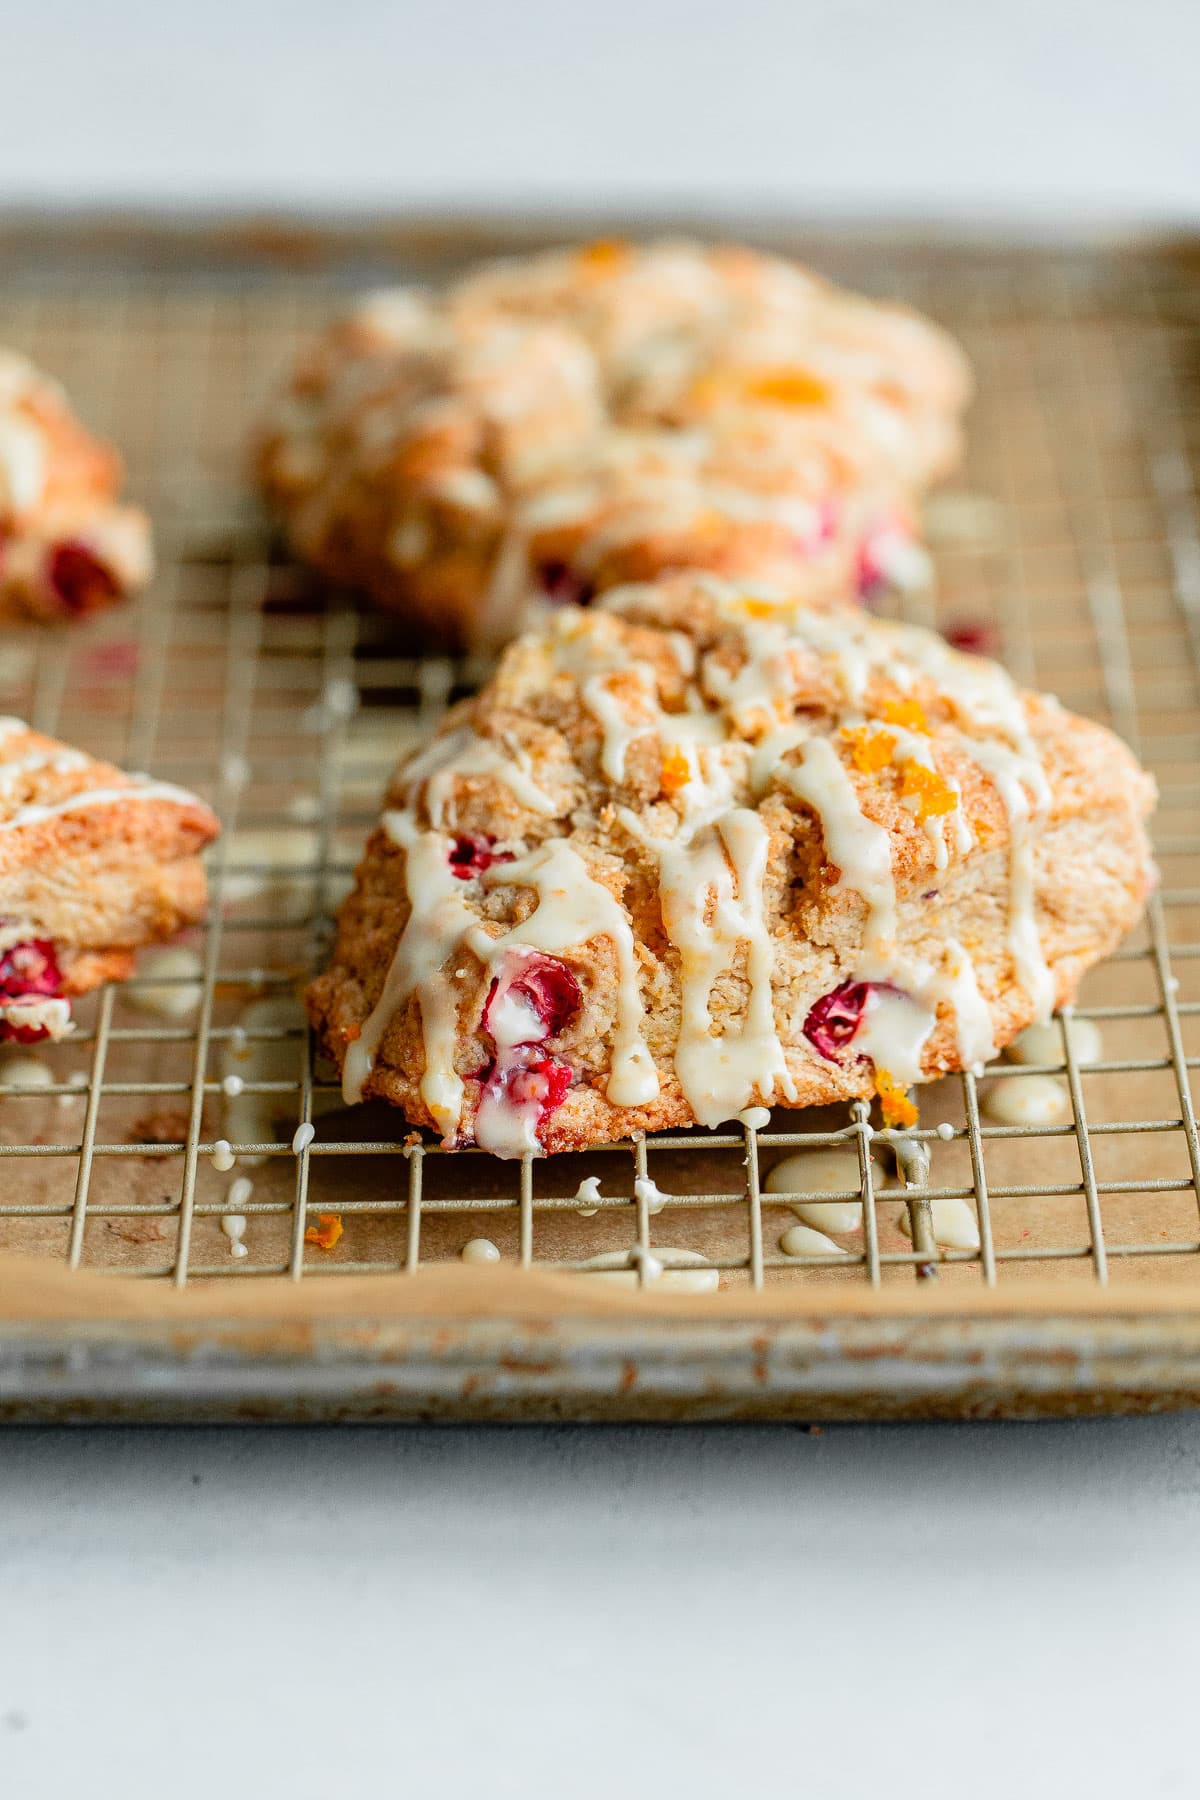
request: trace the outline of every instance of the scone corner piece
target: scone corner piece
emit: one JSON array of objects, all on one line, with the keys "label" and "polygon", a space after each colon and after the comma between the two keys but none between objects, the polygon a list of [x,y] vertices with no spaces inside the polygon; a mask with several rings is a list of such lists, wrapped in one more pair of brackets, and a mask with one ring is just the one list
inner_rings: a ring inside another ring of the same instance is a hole
[{"label": "scone corner piece", "polygon": [[104,982],[129,976],[139,948],[168,939],[204,917],[206,887],[201,854],[220,829],[214,812],[194,794],[169,784],[133,776],[33,730],[18,719],[0,718],[0,1039],[28,1043],[63,1037],[72,1029],[71,1000]]},{"label": "scone corner piece", "polygon": [[22,357],[0,347],[0,618],[79,619],[140,591],[152,577],[153,559],[149,519],[140,508],[119,502],[123,466],[115,448],[92,435],[75,416],[61,387]]}]

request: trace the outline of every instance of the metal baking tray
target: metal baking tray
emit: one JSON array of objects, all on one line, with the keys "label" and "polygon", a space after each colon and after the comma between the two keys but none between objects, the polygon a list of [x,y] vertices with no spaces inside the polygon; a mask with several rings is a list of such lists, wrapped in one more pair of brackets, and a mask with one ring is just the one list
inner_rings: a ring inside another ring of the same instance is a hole
[{"label": "metal baking tray", "polygon": [[[315,584],[281,555],[246,482],[251,421],[299,342],[356,288],[399,279],[437,279],[473,257],[579,233],[457,221],[340,226],[284,220],[220,222],[0,219],[0,338],[62,377],[87,420],[117,440],[156,526],[161,570],[146,598],[77,629],[0,632],[0,707],[102,755],[195,787],[222,812],[208,923],[191,938],[203,971],[185,1017],[146,1013],[135,982],[81,1004],[77,1035],[42,1055],[51,1085],[0,1088],[0,1417],[838,1417],[1036,1413],[1192,1404],[1200,1397],[1200,1168],[1192,1085],[1200,1051],[1200,539],[1198,520],[1200,261],[1192,245],[1151,242],[1030,248],[843,232],[746,232],[868,292],[911,300],[961,336],[979,377],[965,466],[929,507],[938,588],[907,603],[909,615],[994,644],[1013,672],[1121,731],[1157,774],[1163,796],[1155,830],[1164,883],[1132,940],[1085,984],[1078,1011],[1103,1031],[1103,1062],[1060,1070],[1070,1116],[1041,1126],[991,1123],[987,1090],[1038,1074],[1012,1063],[926,1088],[904,1185],[872,1148],[865,1108],[775,1115],[763,1131],[676,1132],[580,1156],[505,1166],[477,1153],[448,1158],[383,1106],[347,1111],[285,1000],[321,962],[335,908],[395,757],[486,673],[479,665],[419,657],[393,623]],[[864,1224],[838,1258],[785,1255],[779,1241],[795,1214],[765,1186],[770,1167],[799,1148],[833,1141],[856,1150]],[[646,1254],[665,1245],[702,1257],[721,1290],[704,1296],[645,1281]],[[975,1213],[980,1248],[938,1250],[930,1208],[958,1198]],[[579,1270],[603,1255],[629,1264],[630,1290]],[[497,1267],[463,1267],[459,1253],[472,1237],[497,1245]],[[336,1213],[344,1233],[327,1251],[305,1231]],[[219,1173],[210,1159],[217,1139],[231,1138],[240,1168]],[[579,1181],[600,1176],[598,1204],[580,1205]],[[240,1245],[221,1228],[231,1209],[247,1221]],[[221,1084],[245,1067],[240,1109]],[[296,1153],[292,1134],[309,1120],[316,1139]]]}]

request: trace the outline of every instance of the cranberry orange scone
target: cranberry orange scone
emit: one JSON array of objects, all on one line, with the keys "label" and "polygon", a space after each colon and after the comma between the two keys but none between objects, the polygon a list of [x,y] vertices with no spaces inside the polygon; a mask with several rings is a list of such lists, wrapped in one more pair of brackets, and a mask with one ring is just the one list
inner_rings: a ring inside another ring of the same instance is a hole
[{"label": "cranberry orange scone", "polygon": [[1033,1020],[1045,1018],[1134,922],[1154,879],[1144,823],[1154,786],[1113,734],[1013,685],[998,665],[956,653],[930,632],[877,620],[853,607],[824,613],[693,574],[615,591],[591,611],[568,608],[509,648],[488,688],[453,710],[432,742],[399,770],[341,916],[332,967],[310,989],[310,1014],[352,1100],[383,1095],[453,1146],[474,1143],[502,1155],[583,1147],[645,1129],[728,1120],[753,1104],[805,1105],[880,1094],[890,1123],[912,1122],[909,1084],[986,1060]]},{"label": "cranberry orange scone", "polygon": [[0,617],[78,618],[140,589],[152,573],[149,523],[141,510],[116,503],[123,470],[114,447],[92,437],[74,416],[60,387],[19,356],[0,348]]},{"label": "cranberry orange scone", "polygon": [[682,566],[776,582],[816,600],[916,574],[925,561],[913,538],[913,499],[956,460],[968,378],[959,349],[926,320],[840,291],[788,261],[728,246],[600,244],[487,266],[435,297],[406,289],[374,295],[331,329],[303,359],[259,449],[261,482],[300,556],[407,617],[425,636],[468,647],[502,644],[544,608]]},{"label": "cranberry orange scone", "polygon": [[167,938],[202,915],[206,883],[199,854],[218,832],[217,819],[203,803],[183,789],[128,774],[32,730],[17,719],[0,719],[0,1038],[27,1043],[64,1036],[70,1029],[70,1000],[104,982],[132,974],[136,949]]}]

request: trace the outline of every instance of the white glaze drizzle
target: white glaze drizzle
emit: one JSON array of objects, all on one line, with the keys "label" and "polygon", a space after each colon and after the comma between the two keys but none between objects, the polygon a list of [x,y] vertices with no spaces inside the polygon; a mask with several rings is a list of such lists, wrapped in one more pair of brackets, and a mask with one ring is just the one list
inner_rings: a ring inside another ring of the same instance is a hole
[{"label": "white glaze drizzle", "polygon": [[944,1002],[953,1008],[959,1059],[963,1066],[989,1062],[996,1056],[993,1023],[990,1010],[979,988],[974,965],[962,945],[955,939],[947,939],[941,967],[927,974],[920,985],[922,998],[934,1004]]},{"label": "white glaze drizzle", "polygon": [[[1034,853],[1030,825],[1032,812],[1044,809],[1049,803],[1049,789],[1039,763],[993,742],[975,743],[972,754],[992,778],[1005,805],[1009,823],[1009,903],[1007,940],[1015,975],[1034,1003],[1036,1023],[1046,1022],[1052,1012],[1056,997],[1056,984],[1043,954],[1037,925]],[[1033,788],[1032,803],[1026,784]]]},{"label": "white glaze drizzle", "polygon": [[436,831],[454,825],[453,802],[454,783],[461,778],[497,778],[507,787],[521,806],[542,815],[551,816],[558,810],[555,801],[536,785],[529,772],[527,756],[520,746],[493,742],[464,727],[435,740],[407,765],[403,773],[405,797],[409,802],[422,785],[430,821]]},{"label": "white glaze drizzle", "polygon": [[874,986],[869,991],[860,1027],[853,1040],[855,1053],[870,1056],[877,1070],[885,1070],[895,1080],[907,1087],[920,1079],[923,1049],[935,1025],[935,1015],[932,1009],[906,993],[899,993],[882,986]]},{"label": "white glaze drizzle", "polygon": [[[653,722],[628,719],[623,701],[612,690],[608,672],[599,673],[582,683],[579,693],[584,705],[600,725],[603,733],[601,760],[602,770],[611,782],[618,785],[623,781],[628,748],[635,739],[654,729]],[[647,672],[644,666],[635,663],[628,669],[628,676],[640,680],[643,690],[643,699],[652,700],[644,679]]]},{"label": "white glaze drizzle", "polygon": [[[657,856],[663,926],[680,959],[681,1019],[673,1063],[689,1106],[700,1123],[711,1127],[737,1115],[758,1098],[769,1103],[777,1086],[788,1099],[796,1094],[775,1025],[771,978],[775,954],[763,911],[763,891],[770,837],[758,814],[735,806],[713,820],[700,817],[692,827],[682,826],[673,838],[651,837],[633,813],[621,812],[622,822]],[[714,1037],[711,1007],[716,983],[731,969],[739,946],[746,946],[746,975],[749,991],[744,1017]]]},{"label": "white glaze drizzle", "polygon": [[1006,1057],[1012,1061],[1024,1064],[1040,1064],[1057,1068],[1064,1066],[1063,1039],[1060,1028],[1069,1036],[1071,1050],[1077,1065],[1088,1066],[1102,1062],[1104,1054],[1101,1030],[1092,1020],[1073,1017],[1027,1027],[1006,1049]]},{"label": "white glaze drizzle", "polygon": [[75,1028],[70,1015],[71,1002],[67,998],[51,997],[19,997],[0,1002],[0,1020],[21,1029],[45,1032],[52,1041],[57,1041],[71,1034]]},{"label": "white glaze drizzle", "polygon": [[253,1184],[249,1178],[239,1175],[230,1185],[226,1194],[226,1202],[230,1210],[221,1217],[220,1228],[230,1241],[230,1256],[235,1259],[245,1259],[249,1250],[243,1241],[247,1223],[245,1216],[238,1210],[248,1201],[253,1191]]},{"label": "white glaze drizzle", "polygon": [[[946,1248],[977,1249],[980,1244],[978,1222],[972,1210],[962,1198],[932,1199],[929,1204],[933,1237],[936,1243]],[[912,1240],[912,1223],[907,1206],[898,1216],[897,1223],[902,1235]]]},{"label": "white glaze drizzle", "polygon": [[658,1096],[659,1084],[654,1061],[642,1037],[643,1008],[638,985],[636,947],[626,911],[602,883],[592,876],[584,859],[563,839],[553,839],[518,861],[495,866],[484,874],[485,885],[513,884],[533,886],[538,895],[538,905],[529,917],[498,938],[489,940],[477,926],[470,934],[469,945],[488,966],[495,967],[507,950],[530,949],[555,955],[599,937],[608,937],[617,960],[617,987],[612,1058],[606,1093],[612,1104],[625,1107],[643,1106]]},{"label": "white glaze drizzle", "polygon": [[868,907],[863,939],[865,952],[886,955],[893,945],[897,926],[896,894],[891,859],[891,842],[888,832],[862,814],[853,782],[829,739],[812,736],[805,741],[802,762],[781,772],[784,783],[816,812],[822,827],[828,861],[838,867],[839,875],[833,891],[852,891],[860,896]]},{"label": "white glaze drizzle", "polygon": [[655,1216],[664,1209],[671,1197],[661,1190],[653,1179],[646,1177],[636,1177],[634,1184],[635,1200],[645,1203],[648,1213]]},{"label": "white glaze drizzle", "polygon": [[670,1246],[655,1246],[648,1254],[637,1247],[629,1251],[618,1250],[602,1252],[586,1260],[580,1272],[586,1272],[591,1279],[629,1288],[654,1285],[698,1293],[715,1292],[719,1286],[719,1271],[711,1266],[700,1253]]},{"label": "white glaze drizzle", "polygon": [[788,1228],[781,1235],[778,1246],[785,1255],[795,1257],[814,1255],[824,1255],[847,1257],[850,1253],[819,1230],[811,1226],[801,1223]]},{"label": "white glaze drizzle", "polygon": [[593,1217],[598,1209],[598,1204],[602,1198],[600,1190],[600,1177],[592,1176],[581,1179],[574,1197],[577,1202],[585,1202],[586,1204],[578,1208],[580,1217]]},{"label": "white glaze drizzle", "polygon": [[47,449],[44,435],[31,420],[12,414],[0,414],[0,512],[24,513],[36,508],[43,496],[46,481]]},{"label": "white glaze drizzle", "polygon": [[998,1123],[1029,1126],[1048,1125],[1065,1118],[1070,1111],[1069,1092],[1061,1082],[1050,1076],[1029,1075],[997,1081],[984,1097],[983,1108],[987,1115]]},{"label": "white glaze drizzle", "polygon": [[0,820],[0,831],[12,831],[42,823],[48,819],[73,812],[130,801],[135,802],[163,801],[191,807],[199,804],[193,794],[172,785],[145,780],[138,782],[135,777],[128,787],[86,789],[57,802],[42,805],[32,804],[18,809],[10,818]]},{"label": "white glaze drizzle", "polygon": [[457,1014],[453,990],[442,974],[443,966],[475,923],[475,917],[464,898],[464,883],[452,874],[450,859],[451,841],[437,832],[421,829],[410,811],[384,813],[383,826],[390,839],[406,851],[405,878],[411,911],[389,967],[379,999],[346,1052],[343,1069],[343,1095],[347,1105],[359,1102],[384,1034],[400,1007],[414,994],[420,1008],[426,1066],[420,1082],[420,1093],[443,1136],[452,1138],[460,1124],[464,1086],[454,1067]]},{"label": "white glaze drizzle", "polygon": [[90,760],[83,752],[53,748],[31,752],[23,756],[0,762],[0,795],[10,794],[25,776],[49,768],[55,773],[65,774],[77,771],[88,766]]},{"label": "white glaze drizzle", "polygon": [[465,1242],[460,1251],[460,1258],[464,1263],[478,1265],[492,1265],[501,1261],[501,1254],[497,1245],[491,1240],[484,1238],[475,1238]]}]

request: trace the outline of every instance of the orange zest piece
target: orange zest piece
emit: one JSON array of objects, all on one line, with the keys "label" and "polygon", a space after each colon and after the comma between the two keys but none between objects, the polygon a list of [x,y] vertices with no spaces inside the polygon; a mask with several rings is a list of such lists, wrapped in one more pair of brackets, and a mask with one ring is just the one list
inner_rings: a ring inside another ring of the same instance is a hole
[{"label": "orange zest piece", "polygon": [[663,757],[661,777],[661,788],[668,796],[673,795],[686,786],[691,778],[691,769],[688,759],[678,746],[671,746]]},{"label": "orange zest piece", "polygon": [[589,273],[602,274],[613,271],[628,261],[631,255],[631,248],[626,240],[618,238],[597,239],[581,247],[576,254],[576,262]]},{"label": "orange zest piece", "polygon": [[323,1213],[318,1215],[317,1225],[309,1225],[305,1232],[305,1241],[314,1244],[324,1251],[332,1251],[344,1233],[341,1216],[336,1214]]},{"label": "orange zest piece", "polygon": [[855,767],[862,773],[869,774],[878,772],[889,765],[896,747],[897,739],[885,732],[876,732],[867,727],[845,728],[842,734],[850,748],[851,759]]},{"label": "orange zest piece", "polygon": [[935,770],[908,758],[902,765],[900,792],[902,798],[914,797],[917,801],[917,817],[922,822],[932,816],[941,816],[954,811],[959,803],[958,796],[952,785]]},{"label": "orange zest piece", "polygon": [[929,734],[929,725],[925,712],[918,702],[910,699],[884,701],[881,711],[882,717],[888,722],[924,734]]},{"label": "orange zest piece", "polygon": [[710,507],[697,512],[691,520],[691,530],[704,537],[713,538],[718,536],[727,529],[727,518],[718,510]]},{"label": "orange zest piece", "polygon": [[878,1068],[875,1072],[875,1082],[885,1125],[894,1128],[906,1128],[916,1124],[919,1116],[917,1107],[903,1087],[895,1081],[887,1070]]},{"label": "orange zest piece", "polygon": [[702,410],[741,401],[795,409],[828,405],[832,394],[827,383],[809,371],[798,367],[781,366],[776,368],[746,369],[727,368],[711,370],[697,378],[690,386],[689,397],[693,405]]},{"label": "orange zest piece", "polygon": [[830,389],[827,383],[806,369],[782,367],[763,370],[747,378],[742,387],[747,398],[778,406],[797,408],[827,405],[830,398]]}]

